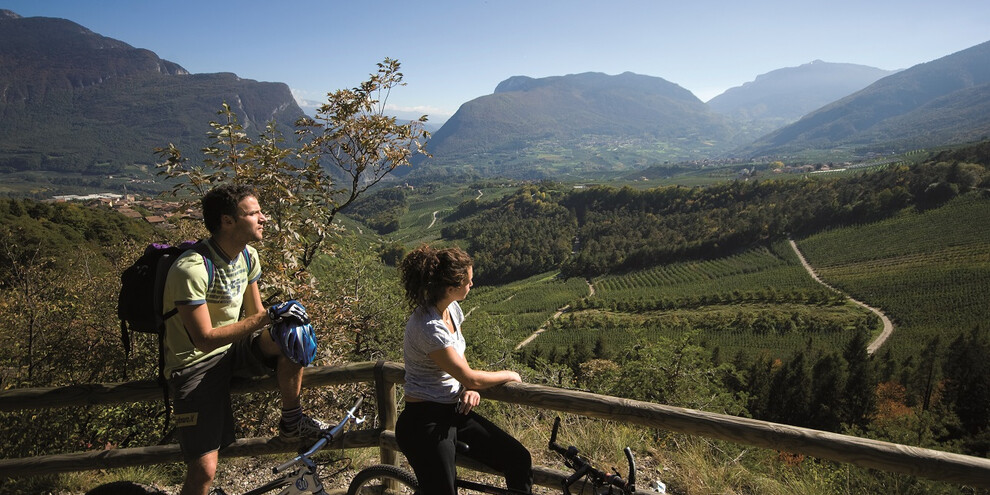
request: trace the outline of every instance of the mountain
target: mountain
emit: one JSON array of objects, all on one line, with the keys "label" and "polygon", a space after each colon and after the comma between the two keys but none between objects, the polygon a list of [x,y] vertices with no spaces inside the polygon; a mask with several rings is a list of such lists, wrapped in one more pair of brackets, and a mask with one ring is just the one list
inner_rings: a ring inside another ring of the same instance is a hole
[{"label": "mountain", "polygon": [[426,147],[434,157],[418,161],[422,167],[468,167],[485,174],[497,174],[520,177],[554,176],[559,173],[639,168],[658,161],[687,159],[718,152],[733,146],[734,132],[723,117],[715,114],[689,91],[664,79],[625,72],[618,75],[587,73],[541,78],[515,76],[501,82],[493,93],[465,103],[432,137]]},{"label": "mountain", "polygon": [[969,142],[990,136],[990,41],[965,50],[916,66],[886,77],[855,93],[808,114],[796,122],[769,134],[740,151],[744,155],[759,156],[790,154],[811,150],[832,150],[842,148],[861,154],[873,152],[897,152],[925,147]]},{"label": "mountain", "polygon": [[119,173],[135,169],[134,165],[154,163],[153,149],[173,142],[189,155],[207,143],[205,137],[223,102],[230,104],[249,135],[257,135],[271,119],[290,126],[284,130],[291,137],[291,124],[303,114],[285,84],[246,80],[229,73],[191,74],[176,63],[159,58],[155,53],[97,34],[69,20],[39,17],[23,18],[10,11],[0,11],[0,173],[51,171],[91,174]]},{"label": "mountain", "polygon": [[767,133],[797,120],[808,113],[864,88],[880,79],[896,72],[862,65],[842,63],[831,63],[818,60],[804,65],[779,69],[757,76],[755,80],[730,89],[708,101],[709,107],[714,111],[754,127]]}]

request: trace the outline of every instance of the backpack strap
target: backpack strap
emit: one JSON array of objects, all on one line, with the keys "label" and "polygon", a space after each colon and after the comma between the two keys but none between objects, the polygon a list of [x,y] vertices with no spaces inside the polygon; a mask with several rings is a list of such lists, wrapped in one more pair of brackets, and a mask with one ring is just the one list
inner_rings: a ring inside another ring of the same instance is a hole
[{"label": "backpack strap", "polygon": [[243,256],[244,256],[247,268],[247,273],[249,277],[251,275],[250,274],[252,266],[252,261],[247,247],[245,247],[242,251]]},{"label": "backpack strap", "polygon": [[[196,251],[201,256],[207,272],[208,278],[207,292],[211,289],[215,279],[215,267],[209,248],[206,244],[206,242],[201,240],[190,247],[189,249]],[[163,314],[163,321],[177,314],[177,308],[174,308]]]},{"label": "backpack strap", "polygon": [[158,384],[162,390],[163,398],[163,402],[165,409],[165,417],[163,425],[163,437],[167,437],[168,432],[170,425],[172,407],[169,400],[169,386],[164,372],[165,364],[164,337],[165,337],[165,323],[163,319],[161,325],[162,327],[158,333],[158,376],[157,380]]},{"label": "backpack strap", "polygon": [[208,292],[214,283],[215,275],[215,268],[210,249],[205,240],[201,240],[189,248],[200,254],[203,260],[208,276],[208,281],[207,290]]}]

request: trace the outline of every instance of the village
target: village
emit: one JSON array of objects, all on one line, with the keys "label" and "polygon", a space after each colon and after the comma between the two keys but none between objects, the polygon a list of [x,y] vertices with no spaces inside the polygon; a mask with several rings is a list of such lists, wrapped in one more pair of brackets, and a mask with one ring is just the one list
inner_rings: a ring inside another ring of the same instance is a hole
[{"label": "village", "polygon": [[167,219],[177,215],[185,219],[202,219],[201,213],[198,209],[188,207],[177,201],[168,201],[157,198],[147,198],[132,194],[121,194],[104,192],[85,195],[61,195],[52,197],[54,202],[80,202],[92,207],[106,207],[117,211],[128,218],[142,219],[151,224],[155,225],[168,226]]}]

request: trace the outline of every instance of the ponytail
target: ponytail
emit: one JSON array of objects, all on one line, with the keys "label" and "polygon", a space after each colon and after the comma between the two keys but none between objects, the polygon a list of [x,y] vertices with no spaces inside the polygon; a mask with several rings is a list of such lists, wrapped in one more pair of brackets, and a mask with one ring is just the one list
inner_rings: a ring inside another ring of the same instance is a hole
[{"label": "ponytail", "polygon": [[400,274],[407,301],[412,308],[420,306],[428,307],[436,304],[444,295],[448,288],[460,286],[468,282],[468,270],[473,264],[471,257],[457,246],[439,250],[424,244],[406,255],[399,265]]}]

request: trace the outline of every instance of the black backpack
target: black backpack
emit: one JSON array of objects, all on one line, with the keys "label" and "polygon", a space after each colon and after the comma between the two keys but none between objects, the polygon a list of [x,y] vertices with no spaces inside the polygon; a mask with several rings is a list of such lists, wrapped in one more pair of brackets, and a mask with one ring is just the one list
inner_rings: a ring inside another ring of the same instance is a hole
[{"label": "black backpack", "polygon": [[[165,281],[170,267],[186,251],[192,249],[201,255],[209,276],[208,287],[212,286],[214,275],[214,268],[208,247],[205,242],[186,241],[176,246],[154,243],[147,246],[144,252],[131,266],[124,270],[121,276],[121,288],[118,299],[118,314],[121,324],[121,337],[125,350],[125,356],[129,358],[133,344],[130,333],[135,332],[156,334],[158,338],[158,373],[157,382],[162,388],[166,411],[165,428],[168,428],[171,410],[168,399],[168,387],[164,372],[164,339],[165,321],[177,313],[176,308],[163,314],[163,301]],[[127,380],[127,364],[125,359],[124,379]]]}]

